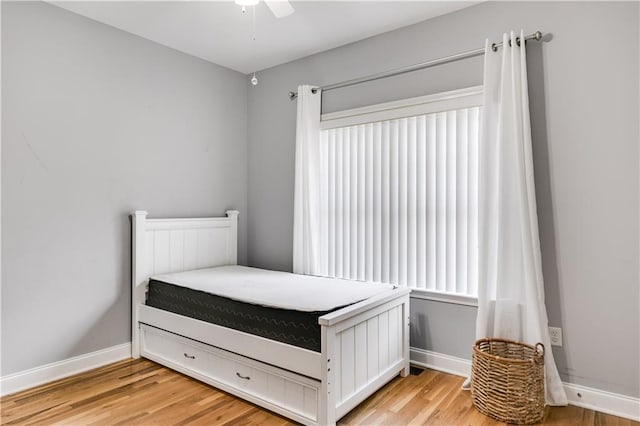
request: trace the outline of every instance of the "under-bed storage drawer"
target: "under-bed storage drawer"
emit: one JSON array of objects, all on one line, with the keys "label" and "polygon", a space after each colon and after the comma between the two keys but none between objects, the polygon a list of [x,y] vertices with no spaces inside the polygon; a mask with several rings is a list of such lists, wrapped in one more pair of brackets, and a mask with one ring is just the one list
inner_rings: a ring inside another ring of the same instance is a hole
[{"label": "under-bed storage drawer", "polygon": [[226,391],[234,394],[271,410],[293,418],[303,423],[317,423],[320,382],[316,380],[275,367],[208,345],[141,323],[142,346],[140,355],[155,360],[174,369]]}]

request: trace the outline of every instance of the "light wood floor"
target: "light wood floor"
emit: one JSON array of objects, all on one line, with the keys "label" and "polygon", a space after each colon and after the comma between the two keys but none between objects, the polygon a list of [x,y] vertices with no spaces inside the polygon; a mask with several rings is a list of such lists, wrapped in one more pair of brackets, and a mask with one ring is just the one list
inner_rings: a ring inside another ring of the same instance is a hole
[{"label": "light wood floor", "polygon": [[[44,425],[53,424],[86,425],[282,425],[291,424],[288,420],[147,360],[124,360],[123,361],[42,386],[4,397],[0,403],[2,425]],[[395,379],[343,418],[339,423],[343,425],[401,425],[414,424],[437,425],[501,425],[473,409],[469,393],[460,390],[462,378],[430,370],[424,370],[418,375]],[[547,409],[544,425],[640,425],[639,423],[585,409],[570,406]]]}]

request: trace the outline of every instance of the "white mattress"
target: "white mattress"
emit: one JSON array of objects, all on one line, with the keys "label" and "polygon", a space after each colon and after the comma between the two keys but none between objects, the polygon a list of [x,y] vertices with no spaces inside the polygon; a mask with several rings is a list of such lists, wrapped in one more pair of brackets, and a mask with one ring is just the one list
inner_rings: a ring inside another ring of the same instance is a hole
[{"label": "white mattress", "polygon": [[331,310],[335,308],[355,303],[394,288],[393,285],[302,275],[234,265],[151,276],[151,278],[163,282],[206,292],[244,302],[278,308],[309,312]]}]

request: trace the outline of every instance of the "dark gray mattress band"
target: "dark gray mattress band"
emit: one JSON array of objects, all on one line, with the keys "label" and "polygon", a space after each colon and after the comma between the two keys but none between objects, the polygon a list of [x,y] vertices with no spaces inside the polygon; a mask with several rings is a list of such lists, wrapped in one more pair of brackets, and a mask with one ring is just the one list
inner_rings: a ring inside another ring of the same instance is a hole
[{"label": "dark gray mattress band", "polygon": [[306,312],[269,307],[242,302],[201,291],[150,279],[147,296],[146,305],[237,330],[318,352],[321,352],[321,331],[318,321],[319,317],[342,307],[320,312]]}]

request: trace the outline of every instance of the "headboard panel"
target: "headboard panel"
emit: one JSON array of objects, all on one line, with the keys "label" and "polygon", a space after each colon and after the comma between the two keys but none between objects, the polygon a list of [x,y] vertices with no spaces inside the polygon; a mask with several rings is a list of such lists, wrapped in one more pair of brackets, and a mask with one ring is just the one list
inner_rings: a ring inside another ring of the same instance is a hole
[{"label": "headboard panel", "polygon": [[[239,212],[234,210],[228,210],[227,217],[213,218],[147,219],[147,211],[136,211],[132,216],[132,343],[137,341],[137,304],[144,304],[147,281],[150,275],[225,265],[237,264],[237,220]],[[132,356],[138,357],[134,347]]]}]

